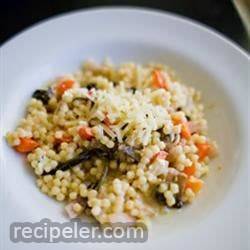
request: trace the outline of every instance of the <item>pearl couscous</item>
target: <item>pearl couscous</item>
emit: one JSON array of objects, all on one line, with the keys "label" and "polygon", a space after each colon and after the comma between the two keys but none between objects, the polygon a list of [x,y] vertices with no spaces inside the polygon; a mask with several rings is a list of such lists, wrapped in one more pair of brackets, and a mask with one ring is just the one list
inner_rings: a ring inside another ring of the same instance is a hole
[{"label": "pearl couscous", "polygon": [[140,65],[133,63],[123,64],[117,67],[107,61],[100,65],[90,62],[85,63],[83,68],[76,73],[57,78],[46,88],[35,91],[27,107],[27,113],[14,131],[7,134],[7,142],[19,152],[25,154],[28,162],[34,171],[38,188],[45,194],[57,200],[66,204],[65,208],[70,218],[80,217],[84,215],[90,215],[101,223],[145,221],[167,209],[178,209],[193,201],[204,185],[202,178],[209,170],[208,163],[216,151],[216,144],[207,137],[207,122],[203,116],[203,106],[200,101],[200,94],[194,88],[183,85],[166,66],[156,64]]}]

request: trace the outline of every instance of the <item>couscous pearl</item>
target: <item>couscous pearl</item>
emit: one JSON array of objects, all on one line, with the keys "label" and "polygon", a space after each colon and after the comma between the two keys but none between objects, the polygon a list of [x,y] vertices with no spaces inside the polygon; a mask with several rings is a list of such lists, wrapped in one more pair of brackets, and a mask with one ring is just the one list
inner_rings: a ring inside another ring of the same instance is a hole
[{"label": "couscous pearl", "polygon": [[167,205],[171,207],[172,206],[175,204],[175,200],[174,196],[168,196],[170,197],[166,198]]},{"label": "couscous pearl", "polygon": [[140,176],[139,181],[140,185],[142,185],[146,184],[147,180],[146,177],[142,176]]},{"label": "couscous pearl", "polygon": [[99,200],[100,199],[94,198],[90,200],[89,199],[91,206],[101,206],[101,201]]},{"label": "couscous pearl", "polygon": [[180,193],[179,192],[179,186],[177,184],[173,183],[171,183],[170,186],[170,191],[174,194]]},{"label": "couscous pearl", "polygon": [[92,208],[91,211],[94,216],[98,216],[101,212],[101,208],[97,206],[96,206]]},{"label": "couscous pearl", "polygon": [[61,181],[61,185],[65,187],[68,187],[69,183],[66,179],[64,179]]},{"label": "couscous pearl", "polygon": [[116,196],[112,193],[111,193],[108,195],[110,202],[114,202],[116,200]]},{"label": "couscous pearl", "polygon": [[128,200],[125,205],[125,207],[127,210],[131,210],[134,206],[134,202],[130,200]]},{"label": "couscous pearl", "polygon": [[67,194],[67,188],[65,187],[61,187],[61,193],[66,194]]},{"label": "couscous pearl", "polygon": [[77,193],[75,192],[71,192],[70,194],[69,192],[69,197],[71,200],[75,200],[77,197]]},{"label": "couscous pearl", "polygon": [[88,193],[88,198],[90,199],[91,198],[95,198],[97,195],[97,191],[95,190],[90,190]]},{"label": "couscous pearl", "polygon": [[168,188],[168,187],[167,183],[161,183],[159,187],[159,192],[164,193]]},{"label": "couscous pearl", "polygon": [[119,170],[121,171],[125,171],[127,167],[127,164],[124,162],[122,162],[119,166]]},{"label": "couscous pearl", "polygon": [[58,195],[57,193],[56,199],[59,201],[63,201],[65,199],[65,195],[61,193],[59,193]]},{"label": "couscous pearl", "polygon": [[114,182],[113,185],[114,191],[117,195],[121,194],[122,190],[122,186],[120,182]]},{"label": "couscous pearl", "polygon": [[193,189],[187,188],[185,192],[186,195],[190,198],[194,198],[195,196],[194,192],[191,190]]},{"label": "couscous pearl", "polygon": [[46,182],[47,183],[53,179],[51,175],[45,175],[43,179],[45,183]]},{"label": "couscous pearl", "polygon": [[60,186],[61,185],[61,181],[57,178],[53,180],[53,184],[56,186]]},{"label": "couscous pearl", "polygon": [[131,197],[135,197],[136,196],[136,192],[134,188],[133,187],[129,187],[127,191],[127,194]]},{"label": "couscous pearl", "polygon": [[103,164],[102,160],[98,159],[96,159],[95,162],[96,166],[102,166]]},{"label": "couscous pearl", "polygon": [[123,191],[126,192],[127,191],[129,187],[129,183],[124,181],[123,180],[122,185]]},{"label": "couscous pearl", "polygon": [[145,172],[141,169],[139,169],[136,171],[136,175],[139,177],[143,175],[144,173]]},{"label": "couscous pearl", "polygon": [[101,206],[105,208],[106,208],[110,207],[111,203],[110,200],[106,199],[103,199],[101,203]]},{"label": "couscous pearl", "polygon": [[117,165],[117,162],[115,161],[111,161],[110,164],[110,168],[112,169],[116,169]]},{"label": "couscous pearl", "polygon": [[71,185],[70,185],[72,190],[76,190],[78,188],[78,184],[76,182],[72,182]]},{"label": "couscous pearl", "polygon": [[147,177],[148,181],[152,183],[154,183],[157,179],[158,178],[154,175],[150,173],[149,173]]},{"label": "couscous pearl", "polygon": [[59,179],[62,179],[64,175],[64,172],[60,170],[59,169],[56,173],[56,177]]},{"label": "couscous pearl", "polygon": [[48,187],[44,185],[43,185],[41,189],[42,192],[44,193],[48,193]]},{"label": "couscous pearl", "polygon": [[108,215],[104,214],[100,214],[98,220],[101,222],[99,223],[103,223],[102,224],[107,222],[108,220]]},{"label": "couscous pearl", "polygon": [[139,180],[138,179],[134,181],[133,181],[132,185],[134,186],[132,187],[139,188],[140,184]]},{"label": "couscous pearl", "polygon": [[48,172],[46,173],[50,172],[51,168],[51,166],[45,166],[44,168],[45,172]]},{"label": "couscous pearl", "polygon": [[74,205],[73,203],[73,209],[76,213],[80,213],[81,212],[83,208],[82,207],[79,203],[75,203]]},{"label": "couscous pearl", "polygon": [[77,175],[80,179],[84,179],[85,174],[83,173],[85,172],[79,171],[77,174]]},{"label": "couscous pearl", "polygon": [[164,194],[165,198],[167,199],[173,196],[172,192],[168,190],[169,191],[165,191]]},{"label": "couscous pearl", "polygon": [[87,186],[83,183],[79,185],[79,189],[82,190],[86,190],[87,188]]},{"label": "couscous pearl", "polygon": [[54,186],[51,190],[51,194],[53,195],[57,195],[60,191],[60,189],[56,186]]},{"label": "couscous pearl", "polygon": [[70,173],[71,172],[67,171],[65,173],[64,171],[64,176],[66,179],[70,177]]},{"label": "couscous pearl", "polygon": [[90,171],[91,176],[92,175],[96,175],[97,173],[97,168],[91,168]]},{"label": "couscous pearl", "polygon": [[129,180],[130,180],[134,179],[135,175],[133,171],[128,171],[126,175]]},{"label": "couscous pearl", "polygon": [[36,182],[38,187],[41,187],[43,185],[43,181],[41,179],[37,179],[37,181]]},{"label": "couscous pearl", "polygon": [[137,216],[139,215],[139,210],[137,209],[132,209],[131,211],[131,215],[136,217]]},{"label": "couscous pearl", "polygon": [[51,168],[55,168],[57,165],[58,164],[57,161],[53,161],[55,160],[51,161]]},{"label": "couscous pearl", "polygon": [[109,141],[107,144],[108,149],[109,148],[113,148],[114,146],[114,142],[113,141]]},{"label": "couscous pearl", "polygon": [[33,154],[29,153],[31,154],[28,154],[27,159],[30,163],[33,159],[34,161],[34,157]]},{"label": "couscous pearl", "polygon": [[87,197],[88,196],[88,192],[87,189],[81,189],[80,192],[80,196],[83,197]]}]

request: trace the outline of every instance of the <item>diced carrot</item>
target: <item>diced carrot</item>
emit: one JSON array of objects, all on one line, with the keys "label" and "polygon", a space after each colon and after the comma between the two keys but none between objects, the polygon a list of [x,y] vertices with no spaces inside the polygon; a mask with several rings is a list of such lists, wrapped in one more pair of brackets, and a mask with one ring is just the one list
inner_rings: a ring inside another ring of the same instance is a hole
[{"label": "diced carrot", "polygon": [[182,125],[181,132],[181,137],[187,139],[189,139],[191,136],[191,132],[190,131],[187,123],[183,123]]},{"label": "diced carrot", "polygon": [[78,132],[81,138],[86,140],[90,140],[94,137],[92,131],[90,127],[86,127],[85,126],[81,127],[78,131]]},{"label": "diced carrot", "polygon": [[202,188],[204,183],[203,182],[203,181],[199,179],[192,176],[192,177],[189,178],[185,185],[185,189],[189,188],[193,190],[192,191],[195,193],[198,193]]},{"label": "diced carrot", "polygon": [[181,119],[181,118],[173,116],[172,117],[172,121],[174,125],[177,125],[181,124],[181,137],[187,139],[189,139],[191,136],[191,131],[190,131],[188,122],[183,122]]},{"label": "diced carrot", "polygon": [[63,138],[55,138],[54,143],[55,144],[61,144],[63,142],[69,143],[72,142],[73,139],[71,135],[64,134],[62,137]]},{"label": "diced carrot", "polygon": [[63,135],[62,140],[62,142],[67,142],[68,143],[72,142],[73,139],[71,135],[65,135],[67,134]]},{"label": "diced carrot", "polygon": [[158,88],[162,88],[169,89],[169,85],[167,81],[164,76],[160,70],[154,70],[152,73],[153,82],[153,86]]},{"label": "diced carrot", "polygon": [[178,125],[183,123],[182,122],[181,118],[174,116],[172,116],[172,121],[174,125]]},{"label": "diced carrot", "polygon": [[74,81],[70,79],[66,80],[65,80],[58,84],[57,87],[57,92],[59,95],[63,95],[64,92],[69,89],[72,88],[72,87],[74,83]]},{"label": "diced carrot", "polygon": [[27,153],[32,151],[39,146],[39,143],[34,140],[30,138],[20,138],[20,144],[15,147],[16,150],[21,153]]},{"label": "diced carrot", "polygon": [[196,144],[196,146],[198,149],[198,151],[199,159],[202,160],[210,154],[211,150],[211,145],[208,143],[198,143],[200,144]]},{"label": "diced carrot", "polygon": [[165,160],[168,154],[166,151],[160,151],[154,155],[151,159],[150,162],[152,162],[157,159],[160,159]]},{"label": "diced carrot", "polygon": [[195,173],[196,169],[197,168],[193,165],[189,167],[185,167],[183,171],[183,173],[184,173],[189,176],[193,176]]}]

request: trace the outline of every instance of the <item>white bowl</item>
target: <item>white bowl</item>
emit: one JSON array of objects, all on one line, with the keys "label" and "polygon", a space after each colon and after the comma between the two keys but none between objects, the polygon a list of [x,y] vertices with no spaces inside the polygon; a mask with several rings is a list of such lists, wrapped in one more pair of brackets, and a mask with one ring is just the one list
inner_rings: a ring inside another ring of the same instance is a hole
[{"label": "white bowl", "polygon": [[[249,121],[247,113],[249,57],[245,52],[219,34],[191,21],[172,14],[167,14],[162,12],[128,8],[102,8],[75,12],[53,18],[36,25],[16,36],[1,47],[1,169],[1,195],[3,204],[0,208],[1,213],[4,217],[4,226],[1,232],[4,237],[5,249],[22,249],[43,248],[44,244],[15,245],[8,240],[8,232],[9,224],[15,221],[38,221],[43,218],[59,221],[63,221],[67,219],[62,212],[63,208],[58,203],[39,192],[35,184],[35,179],[24,163],[23,158],[8,147],[3,137],[6,132],[15,128],[18,120],[23,115],[26,103],[32,92],[53,77],[76,70],[85,59],[92,58],[99,61],[108,56],[116,63],[127,61],[133,61],[141,63],[152,61],[165,63],[174,68],[185,83],[201,90],[206,108],[210,136],[219,143],[219,158],[211,164],[210,173],[206,180],[206,187],[194,204],[168,216],[161,216],[156,218],[149,232],[149,240],[144,244],[129,245],[130,248],[152,249],[152,247],[176,249],[247,249],[247,203],[249,199],[247,192],[247,160],[248,130],[247,125]],[[94,244],[84,244],[85,250],[91,247],[100,248],[127,248],[127,244]],[[73,249],[83,248],[81,244],[65,244]],[[61,248],[62,244],[53,245],[53,249]]]}]

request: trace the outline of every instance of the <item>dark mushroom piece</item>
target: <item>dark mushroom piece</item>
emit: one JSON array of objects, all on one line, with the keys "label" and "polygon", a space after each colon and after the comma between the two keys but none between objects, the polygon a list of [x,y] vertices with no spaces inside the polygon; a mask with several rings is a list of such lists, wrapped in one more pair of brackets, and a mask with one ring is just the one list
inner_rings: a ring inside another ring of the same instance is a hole
[{"label": "dark mushroom piece", "polygon": [[35,91],[32,95],[32,97],[36,99],[41,101],[44,105],[47,105],[50,99],[50,98],[49,94],[47,90],[45,90],[39,89]]},{"label": "dark mushroom piece", "polygon": [[89,90],[93,89],[91,88],[96,88],[96,83],[90,83],[86,85],[86,88]]},{"label": "dark mushroom piece", "polygon": [[135,94],[135,93],[137,89],[135,87],[131,87],[130,89],[133,94]]},{"label": "dark mushroom piece", "polygon": [[183,205],[183,202],[179,199],[177,197],[176,202],[172,207],[173,208],[179,209],[183,207],[184,203]]},{"label": "dark mushroom piece", "polygon": [[157,202],[161,205],[166,205],[166,200],[163,193],[162,193],[157,190],[156,190],[154,194],[154,196]]},{"label": "dark mushroom piece", "polygon": [[71,168],[84,161],[88,160],[92,157],[96,155],[97,156],[106,157],[108,156],[108,152],[106,152],[102,149],[96,148],[98,149],[92,149],[85,151],[81,153],[75,157],[65,162],[61,163],[58,164],[57,167],[46,173],[45,171],[42,175],[54,175],[58,169],[59,170],[65,171]]},{"label": "dark mushroom piece", "polygon": [[183,203],[179,198],[176,198],[176,203],[172,206],[170,207],[167,205],[166,200],[163,193],[162,193],[157,190],[156,190],[154,194],[156,201],[161,205],[169,207],[171,209],[171,208],[178,209],[182,208],[184,204]]},{"label": "dark mushroom piece", "polygon": [[94,148],[87,150],[83,152],[71,159],[65,162],[59,163],[56,168],[55,168],[48,172],[43,172],[42,176],[47,175],[54,175],[58,169],[59,170],[65,171],[71,168],[84,161],[88,160],[92,157],[94,156],[103,157],[109,160],[114,159],[114,155],[115,156],[117,151],[121,151],[122,152],[128,156],[134,161],[132,162],[139,162],[140,155],[136,151],[131,148],[127,146],[124,146],[126,147],[121,149],[119,148],[118,150],[118,145],[116,144],[114,148],[110,149],[106,147]]}]

